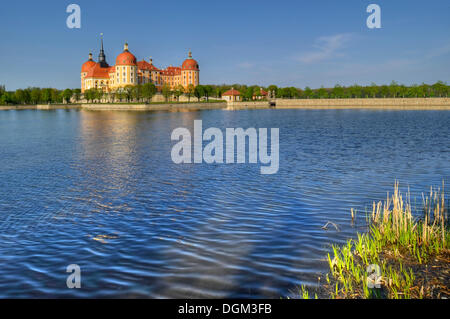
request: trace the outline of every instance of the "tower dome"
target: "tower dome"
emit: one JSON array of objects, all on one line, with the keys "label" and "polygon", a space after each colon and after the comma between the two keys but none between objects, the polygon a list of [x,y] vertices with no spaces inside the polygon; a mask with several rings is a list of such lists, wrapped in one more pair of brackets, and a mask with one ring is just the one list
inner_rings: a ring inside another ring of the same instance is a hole
[{"label": "tower dome", "polygon": [[87,61],[82,65],[81,72],[86,72],[97,64],[92,58],[92,53],[89,53],[89,57],[88,61]]},{"label": "tower dome", "polygon": [[122,53],[117,56],[116,61],[116,65],[137,65],[137,61],[135,56],[128,50],[128,45],[129,44],[125,43],[124,50]]},{"label": "tower dome", "polygon": [[192,53],[193,52],[189,51],[189,55],[187,59],[183,62],[182,66],[182,70],[190,70],[199,71],[199,66],[197,62],[197,61],[192,58]]}]

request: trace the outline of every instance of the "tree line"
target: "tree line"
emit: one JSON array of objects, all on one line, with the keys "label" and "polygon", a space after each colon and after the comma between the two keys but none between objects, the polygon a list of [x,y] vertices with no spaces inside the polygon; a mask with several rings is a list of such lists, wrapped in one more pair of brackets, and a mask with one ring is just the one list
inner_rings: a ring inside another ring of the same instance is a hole
[{"label": "tree line", "polygon": [[323,87],[314,89],[307,87],[303,89],[294,87],[279,87],[275,85],[271,85],[267,87],[239,85],[240,84],[215,86],[215,91],[222,93],[233,87],[235,89],[239,91],[243,100],[251,100],[256,95],[260,95],[260,90],[262,89],[268,92],[273,92],[276,98],[301,99],[343,98],[407,98],[430,97],[448,97],[450,94],[450,86],[443,82],[439,81],[431,85],[423,83],[420,85],[415,85],[407,86],[393,81],[388,85],[377,85],[373,83],[367,86],[362,86],[357,84],[349,86],[336,85],[332,88],[327,88]]},{"label": "tree line", "polygon": [[[279,87],[275,85],[264,87],[254,85],[250,86],[238,84],[230,85],[199,85],[195,87],[191,84],[186,88],[180,85],[172,88],[165,84],[160,91],[165,100],[178,100],[181,95],[187,96],[189,101],[195,97],[198,102],[202,99],[209,100],[208,98],[221,99],[223,93],[233,88],[240,92],[242,100],[251,100],[256,96],[261,95],[261,89],[278,98],[299,99],[344,98],[399,98],[448,97],[450,93],[450,86],[441,81],[431,84],[412,85],[408,86],[393,81],[388,85],[378,85],[374,84],[363,86],[357,84],[349,86],[336,85],[332,88],[320,88],[312,89],[307,86],[303,89],[294,87]],[[127,86],[113,92],[106,93],[99,89],[89,89],[82,94],[80,89],[71,89],[59,90],[52,88],[40,88],[34,87],[12,91],[7,91],[4,86],[0,86],[0,104],[36,104],[59,103],[76,103],[84,99],[90,102],[98,102],[103,100],[125,102],[150,102],[153,96],[159,92],[153,82],[134,86]]]},{"label": "tree line", "polygon": [[60,103],[69,103],[80,100],[81,96],[81,89],[71,89],[59,90],[52,88],[42,88],[32,87],[24,89],[18,89],[15,91],[7,91],[4,85],[0,85],[0,104],[4,105],[11,104],[37,104]]},{"label": "tree line", "polygon": [[[450,94],[450,87],[443,82],[439,81],[431,85],[426,84],[406,86],[393,81],[388,85],[380,85],[372,84],[368,86],[361,86],[356,84],[351,86],[342,86],[338,84],[332,88],[322,88],[312,89],[306,86],[304,89],[293,87],[279,87],[275,85],[264,87],[255,85],[251,86],[237,84],[229,85],[225,84],[221,85],[199,85],[195,87],[191,84],[185,89],[181,84],[173,88],[167,85],[162,86],[161,93],[167,101],[171,99],[178,100],[181,95],[187,96],[189,101],[192,98],[209,100],[209,98],[220,99],[225,92],[233,88],[239,91],[241,96],[242,100],[247,101],[251,100],[256,96],[261,96],[261,90],[272,93],[276,98],[302,99],[339,98],[384,98],[439,97],[448,97]],[[108,95],[120,101],[147,101],[151,100],[152,96],[157,93],[156,87],[151,83],[134,86],[128,86],[119,91],[109,93],[97,92],[93,89],[92,95],[87,95],[87,99],[92,101],[99,100]]]}]

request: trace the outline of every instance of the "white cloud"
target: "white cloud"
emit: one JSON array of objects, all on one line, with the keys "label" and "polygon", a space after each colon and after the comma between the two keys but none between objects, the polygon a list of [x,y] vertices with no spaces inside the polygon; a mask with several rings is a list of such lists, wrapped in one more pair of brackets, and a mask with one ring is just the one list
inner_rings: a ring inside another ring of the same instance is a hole
[{"label": "white cloud", "polygon": [[347,33],[343,33],[330,36],[325,36],[317,38],[314,45],[316,49],[315,51],[309,52],[306,53],[297,58],[300,61],[307,64],[314,63],[330,59],[334,57],[344,55],[339,51],[351,40],[353,36]]}]

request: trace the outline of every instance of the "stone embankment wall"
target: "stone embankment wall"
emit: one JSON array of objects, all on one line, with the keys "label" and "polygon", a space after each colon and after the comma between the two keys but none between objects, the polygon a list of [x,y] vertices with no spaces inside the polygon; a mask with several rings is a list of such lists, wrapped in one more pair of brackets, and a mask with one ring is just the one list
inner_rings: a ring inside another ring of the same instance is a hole
[{"label": "stone embankment wall", "polygon": [[39,104],[37,105],[13,105],[1,106],[0,104],[0,110],[25,110],[30,109],[39,110],[43,110],[64,109],[75,109],[80,108],[80,104]]},{"label": "stone embankment wall", "polygon": [[[274,100],[276,109],[286,109],[290,108],[301,109],[377,109],[408,110],[450,110],[450,98],[356,98],[354,99],[278,99]],[[81,104],[37,105],[0,106],[0,110],[39,109],[43,110],[62,109],[73,109],[80,108],[94,110],[156,110],[177,111],[190,110],[213,109],[226,109],[230,110],[251,109],[263,109],[270,108],[269,101],[249,101],[247,102],[227,102],[205,103],[172,103],[150,104],[107,104],[87,103]]]},{"label": "stone embankment wall", "polygon": [[126,110],[139,111],[148,111],[152,110],[173,111],[194,110],[207,109],[222,109],[226,107],[226,103],[186,103],[146,104],[97,104],[82,104],[82,109],[93,110],[121,110],[128,111]]},{"label": "stone embankment wall", "polygon": [[333,109],[344,108],[366,108],[389,109],[450,109],[450,98],[356,98],[352,99],[276,99],[276,108],[329,108]]}]

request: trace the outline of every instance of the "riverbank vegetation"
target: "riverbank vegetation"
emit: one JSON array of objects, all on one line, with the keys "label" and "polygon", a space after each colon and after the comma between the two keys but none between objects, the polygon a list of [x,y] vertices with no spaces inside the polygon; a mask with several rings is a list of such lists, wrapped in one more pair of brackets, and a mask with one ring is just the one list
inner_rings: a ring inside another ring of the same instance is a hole
[{"label": "riverbank vegetation", "polygon": [[[191,86],[185,89],[181,86],[173,88],[162,86],[160,93],[166,102],[173,101],[180,101],[183,95],[187,101],[214,100],[221,99],[222,94],[232,88],[240,91],[243,102],[261,98],[261,90],[268,92],[272,97],[290,99],[321,99],[330,98],[334,99],[347,98],[414,98],[437,97],[450,97],[450,86],[441,81],[431,84],[425,84],[406,86],[393,81],[388,85],[379,85],[373,84],[366,86],[355,85],[349,86],[342,86],[338,84],[332,88],[320,88],[312,89],[307,86],[303,89],[294,87],[279,87],[272,85],[267,87],[242,85],[238,84],[230,85],[200,85],[196,87]],[[97,89],[91,89],[82,94],[80,89],[71,89],[59,90],[52,88],[37,88],[33,87],[14,91],[7,91],[4,86],[0,86],[0,105],[27,104],[78,103],[83,100],[92,103],[108,102],[113,103],[133,102],[142,103],[149,103],[158,92],[153,82],[141,85],[129,86],[114,92],[106,93]]]},{"label": "riverbank vegetation", "polygon": [[252,86],[248,86],[236,84],[231,86],[227,85],[220,86],[216,86],[216,90],[222,93],[232,87],[240,92],[243,100],[252,100],[257,93],[262,89],[268,92],[274,94],[276,98],[299,99],[322,99],[329,98],[333,99],[346,98],[414,98],[437,97],[446,97],[450,96],[450,86],[440,80],[432,85],[423,83],[419,85],[415,85],[407,86],[393,81],[388,85],[377,85],[373,83],[367,86],[362,86],[357,84],[350,86],[342,86],[338,84],[331,88],[324,87],[313,89],[306,87],[302,89],[294,87],[278,87],[274,84],[267,87]]},{"label": "riverbank vegetation", "polygon": [[[358,233],[357,238],[348,240],[344,246],[332,246],[333,253],[328,255],[328,262],[330,270],[321,286],[327,297],[336,298],[390,298],[394,299],[407,298],[450,298],[450,240],[448,222],[448,208],[446,204],[443,191],[435,191],[431,190],[429,196],[423,199],[423,208],[419,216],[413,213],[413,209],[408,195],[403,197],[396,183],[393,195],[387,198],[384,203],[373,203],[372,212],[365,217],[369,227],[367,233]],[[304,298],[309,298],[310,294],[306,288],[302,286],[299,293]],[[357,212],[351,210],[352,222],[356,219]]]},{"label": "riverbank vegetation", "polygon": [[15,91],[6,91],[5,86],[0,86],[0,105],[23,104],[31,105],[34,104],[62,103],[68,103],[80,100],[81,96],[81,89],[71,89],[59,90],[52,88],[42,88],[32,87],[24,89],[18,89]]}]

